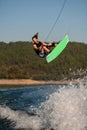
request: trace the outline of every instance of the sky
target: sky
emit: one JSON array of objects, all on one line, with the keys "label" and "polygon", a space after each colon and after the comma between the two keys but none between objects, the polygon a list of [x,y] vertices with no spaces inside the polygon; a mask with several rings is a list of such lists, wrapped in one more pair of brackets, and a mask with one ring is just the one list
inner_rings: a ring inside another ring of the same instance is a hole
[{"label": "sky", "polygon": [[32,36],[37,32],[39,32],[39,40],[50,42],[56,41],[54,42],[56,42],[62,39],[67,34],[68,34],[70,41],[75,41],[80,42],[87,43],[87,0],[67,0],[60,16],[52,30],[49,36],[48,35],[51,29],[60,13],[60,11],[63,6],[64,0],[0,0],[0,41],[9,42],[14,41],[12,42],[19,41],[30,41],[32,40]]}]

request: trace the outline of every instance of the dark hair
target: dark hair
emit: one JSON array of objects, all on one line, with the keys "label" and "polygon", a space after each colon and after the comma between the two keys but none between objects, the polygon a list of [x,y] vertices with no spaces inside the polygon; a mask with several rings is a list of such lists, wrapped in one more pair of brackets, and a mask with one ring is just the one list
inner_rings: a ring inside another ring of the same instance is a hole
[{"label": "dark hair", "polygon": [[33,39],[34,38],[38,39],[38,33],[37,33],[31,38]]}]

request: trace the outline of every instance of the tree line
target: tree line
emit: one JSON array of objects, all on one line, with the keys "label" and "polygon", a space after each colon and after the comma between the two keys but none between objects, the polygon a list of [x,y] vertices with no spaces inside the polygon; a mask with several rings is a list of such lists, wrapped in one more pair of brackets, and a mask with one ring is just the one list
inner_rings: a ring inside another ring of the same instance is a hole
[{"label": "tree line", "polygon": [[20,41],[16,41],[18,42],[11,42],[7,43],[3,42],[0,42],[0,79],[26,79],[45,80],[54,80],[69,79],[74,78],[72,79],[81,78],[87,75],[87,44],[75,42],[69,42],[67,46],[63,52],[53,61],[51,63],[47,63],[45,58],[39,58],[37,54],[35,52],[32,47],[33,42]]}]

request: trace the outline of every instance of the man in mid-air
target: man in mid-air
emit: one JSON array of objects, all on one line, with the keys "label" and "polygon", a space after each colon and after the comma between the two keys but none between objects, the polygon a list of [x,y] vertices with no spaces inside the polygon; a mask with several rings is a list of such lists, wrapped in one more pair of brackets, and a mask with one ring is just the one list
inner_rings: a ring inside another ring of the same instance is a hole
[{"label": "man in mid-air", "polygon": [[39,57],[43,58],[48,54],[49,54],[51,50],[50,47],[54,46],[55,48],[56,44],[57,43],[47,43],[40,41],[38,41],[38,33],[36,33],[32,38],[33,43],[33,47],[35,51],[39,56]]}]

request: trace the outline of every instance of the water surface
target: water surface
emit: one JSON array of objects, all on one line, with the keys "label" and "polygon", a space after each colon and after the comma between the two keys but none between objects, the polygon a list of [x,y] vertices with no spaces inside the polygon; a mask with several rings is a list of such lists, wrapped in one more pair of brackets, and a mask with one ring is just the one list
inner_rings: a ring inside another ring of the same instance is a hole
[{"label": "water surface", "polygon": [[51,85],[33,86],[29,87],[25,86],[21,88],[4,89],[0,89],[0,130],[87,130],[87,85],[81,85]]}]

